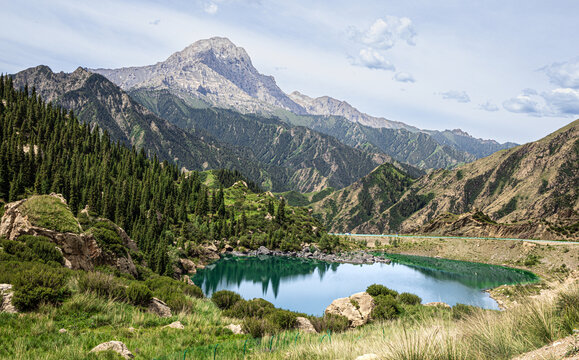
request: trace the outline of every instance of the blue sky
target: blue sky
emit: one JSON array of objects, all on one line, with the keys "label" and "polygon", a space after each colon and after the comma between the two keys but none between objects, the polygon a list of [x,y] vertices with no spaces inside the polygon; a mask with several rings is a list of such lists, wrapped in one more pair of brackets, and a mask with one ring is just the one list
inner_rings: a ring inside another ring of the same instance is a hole
[{"label": "blue sky", "polygon": [[0,72],[11,73],[44,63],[56,71],[71,72],[77,67],[118,67],[151,64],[162,60],[197,40],[214,36],[224,36],[246,49],[258,71],[275,77],[279,86],[287,93],[297,90],[313,97],[328,95],[348,102],[364,112],[428,129],[462,129],[474,136],[521,143],[538,139],[579,117],[579,1],[468,1],[464,0],[352,1],[205,0],[129,1],[0,0],[3,24],[0,34]]}]

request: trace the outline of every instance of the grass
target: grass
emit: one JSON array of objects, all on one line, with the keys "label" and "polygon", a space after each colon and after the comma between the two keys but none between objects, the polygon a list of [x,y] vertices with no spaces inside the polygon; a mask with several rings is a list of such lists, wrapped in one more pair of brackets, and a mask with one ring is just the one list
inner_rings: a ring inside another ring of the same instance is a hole
[{"label": "grass", "polygon": [[81,229],[79,224],[66,204],[65,204],[57,197],[45,195],[31,197],[21,205],[20,209],[25,216],[27,215],[30,222],[35,226],[42,227],[60,232],[65,232],[80,233]]}]

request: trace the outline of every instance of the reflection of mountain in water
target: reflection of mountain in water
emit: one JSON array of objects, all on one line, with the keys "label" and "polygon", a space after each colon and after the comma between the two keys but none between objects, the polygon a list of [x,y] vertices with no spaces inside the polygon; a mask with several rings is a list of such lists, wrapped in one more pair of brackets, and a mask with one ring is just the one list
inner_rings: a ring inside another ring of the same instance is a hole
[{"label": "reflection of mountain in water", "polygon": [[[227,285],[236,284],[238,287],[242,281],[251,281],[255,283],[261,283],[263,294],[266,294],[269,286],[271,282],[274,297],[277,297],[281,280],[289,280],[307,276],[313,273],[317,269],[321,279],[328,270],[336,271],[339,264],[297,258],[266,256],[260,256],[256,257],[227,257],[204,269],[198,271],[196,275],[192,278],[193,282],[202,288],[204,293],[208,295],[216,291],[221,282]],[[241,262],[244,266],[239,266]]]},{"label": "reflection of mountain in water", "polygon": [[398,263],[411,267],[424,274],[430,277],[442,280],[454,280],[469,287],[481,289],[487,289],[496,287],[505,284],[513,284],[533,282],[539,279],[536,275],[528,271],[486,264],[459,261],[426,257],[394,254],[386,254],[387,257]]}]

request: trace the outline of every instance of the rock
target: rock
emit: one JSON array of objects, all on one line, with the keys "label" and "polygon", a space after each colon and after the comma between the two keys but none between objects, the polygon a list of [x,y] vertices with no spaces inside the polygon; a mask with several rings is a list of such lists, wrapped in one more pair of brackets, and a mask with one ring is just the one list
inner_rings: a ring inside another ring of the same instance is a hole
[{"label": "rock", "polygon": [[12,299],[13,295],[12,286],[11,284],[0,284],[0,312],[13,313],[18,313],[17,309],[12,305]]},{"label": "rock", "polygon": [[357,357],[355,360],[368,360],[381,359],[377,356],[379,355],[374,354],[370,353],[372,354],[365,354]]},{"label": "rock", "polygon": [[195,285],[193,281],[191,280],[190,276],[186,275],[182,276],[182,281],[183,281],[189,285]]},{"label": "rock", "polygon": [[[355,327],[360,326],[368,322],[371,312],[375,306],[373,299],[367,292],[361,292],[352,295],[349,297],[336,299],[326,308],[325,313],[328,314],[335,314],[347,317],[350,322],[350,327]],[[357,302],[358,308],[353,304]]]},{"label": "rock", "polygon": [[210,244],[204,247],[204,248],[209,251],[212,252],[216,252],[218,251],[217,247],[213,244]]},{"label": "rock", "polygon": [[179,321],[176,321],[172,323],[163,327],[164,328],[182,329],[184,329],[185,328],[183,324]]},{"label": "rock", "polygon": [[102,343],[93,348],[90,352],[96,353],[106,351],[113,351],[117,353],[125,359],[129,359],[134,358],[134,355],[130,352],[125,344],[119,341],[110,341],[108,342]]},{"label": "rock", "polygon": [[129,327],[127,330],[132,333],[133,332],[134,332],[137,330],[133,327]]},{"label": "rock", "polygon": [[443,302],[432,302],[424,304],[424,306],[433,306],[437,307],[448,308],[450,309],[452,307],[448,304]]},{"label": "rock", "polygon": [[270,250],[263,246],[260,246],[257,250],[257,255],[268,255],[272,252]]},{"label": "rock", "polygon": [[172,315],[171,311],[167,304],[160,300],[161,299],[155,298],[153,297],[147,309],[148,311],[157,315],[160,317],[171,317]]},{"label": "rock", "polygon": [[66,329],[62,328],[59,330],[59,333],[63,334],[68,332]]},{"label": "rock", "polygon": [[309,320],[309,319],[302,317],[297,317],[296,320],[296,328],[300,331],[306,333],[316,333],[316,331],[314,327]]},{"label": "rock", "polygon": [[242,327],[243,326],[234,324],[230,324],[224,327],[234,332],[232,333],[234,334],[244,334],[243,329],[242,331]]},{"label": "rock", "polygon": [[274,220],[273,219],[273,216],[271,214],[267,213],[266,217],[265,215],[265,220],[270,221]]}]

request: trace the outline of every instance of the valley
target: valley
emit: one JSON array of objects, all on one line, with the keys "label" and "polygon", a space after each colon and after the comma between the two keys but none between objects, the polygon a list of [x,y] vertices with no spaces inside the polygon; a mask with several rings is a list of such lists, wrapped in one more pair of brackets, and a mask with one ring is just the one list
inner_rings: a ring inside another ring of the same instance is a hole
[{"label": "valley", "polygon": [[215,37],[197,42],[153,65],[111,69],[78,67],[73,73],[54,72],[45,64],[0,77],[0,343],[0,358],[28,359],[213,358],[357,359],[372,350],[371,359],[508,359],[571,335],[579,320],[579,197],[579,119],[538,140],[520,145],[476,138],[461,130],[429,130],[361,112],[346,102],[327,96],[313,98],[299,92],[285,93],[271,76],[260,74],[246,51],[226,38]]}]

